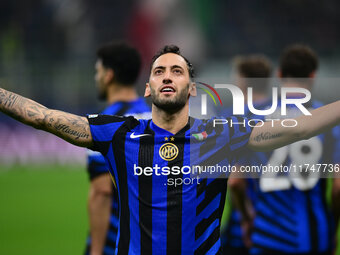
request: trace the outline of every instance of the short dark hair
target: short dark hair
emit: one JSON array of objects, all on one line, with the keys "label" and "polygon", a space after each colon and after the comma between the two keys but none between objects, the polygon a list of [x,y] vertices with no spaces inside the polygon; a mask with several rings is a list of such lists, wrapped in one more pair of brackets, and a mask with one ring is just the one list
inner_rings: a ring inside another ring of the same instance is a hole
[{"label": "short dark hair", "polygon": [[181,54],[179,47],[175,45],[166,45],[158,51],[153,57],[151,63],[150,70],[151,70],[153,65],[156,60],[157,59],[161,56],[168,53],[173,53],[178,55],[182,57],[186,62],[190,78],[194,78],[195,74],[194,75],[194,70],[193,66],[189,60]]},{"label": "short dark hair", "polygon": [[139,52],[135,48],[124,42],[111,42],[103,45],[97,50],[97,56],[99,60],[101,60],[104,67],[112,69],[114,72],[114,78],[118,83],[126,85],[133,85],[136,81],[140,72],[141,66],[141,58]]},{"label": "short dark hair", "polygon": [[308,78],[310,74],[318,69],[318,59],[317,55],[309,46],[301,44],[296,44],[289,46],[285,49],[281,55],[280,62],[280,67],[281,73],[283,78]]},{"label": "short dark hair", "polygon": [[[272,64],[270,60],[264,55],[259,54],[257,55],[239,56],[235,58],[234,63],[236,70],[242,77],[247,78],[270,78],[272,71]],[[254,91],[262,91],[260,92],[266,91],[269,85],[269,79],[253,79],[249,85],[253,86]]]},{"label": "short dark hair", "polygon": [[266,56],[262,55],[251,55],[247,56],[240,56],[235,58],[235,65],[237,70],[243,77],[248,78],[266,78],[270,77],[272,70],[272,66],[271,62]]}]

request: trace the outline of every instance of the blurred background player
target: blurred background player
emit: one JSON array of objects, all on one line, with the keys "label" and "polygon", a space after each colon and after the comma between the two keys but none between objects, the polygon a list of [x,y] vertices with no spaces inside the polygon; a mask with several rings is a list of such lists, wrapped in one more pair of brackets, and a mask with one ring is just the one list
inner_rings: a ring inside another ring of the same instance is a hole
[{"label": "blurred background player", "polygon": [[[138,97],[135,86],[141,67],[141,59],[138,51],[134,48],[123,42],[111,42],[100,47],[97,51],[97,59],[95,67],[96,71],[95,79],[97,86],[99,99],[105,101],[108,106],[102,113],[109,115],[133,115],[137,118],[151,118],[150,109],[143,98]],[[104,157],[99,153],[88,150],[88,171],[91,181],[89,193],[88,207],[90,227],[90,236],[87,243],[86,254],[93,255],[103,255],[114,254],[115,245],[117,233],[117,227],[119,219],[118,210],[118,196],[113,184]]]},{"label": "blurred background player", "polygon": [[[306,254],[321,255],[332,254],[334,248],[335,232],[335,225],[326,198],[326,179],[321,179],[318,171],[305,173],[305,168],[301,172],[279,173],[274,176],[263,173],[252,188],[256,199],[252,201],[255,212],[255,217],[252,223],[251,211],[241,210],[243,221],[249,221],[247,225],[253,225],[251,236],[251,245],[250,254]],[[319,163],[340,163],[340,138],[339,126],[327,133],[277,149],[270,153],[250,153],[240,162],[245,165],[294,165],[298,167],[307,163],[311,168]],[[312,49],[304,45],[292,45],[284,50],[281,57],[278,74],[283,87],[299,87],[311,90],[318,65],[318,58]],[[233,198],[239,201],[234,204],[242,208],[247,208],[244,198],[246,182],[239,181],[234,183],[230,182],[231,190],[234,194]],[[339,190],[339,179],[333,179],[333,206],[336,222],[338,218]],[[313,108],[319,108],[322,104],[314,100],[304,107]],[[291,107],[288,112],[287,117],[296,116],[297,110]],[[269,119],[279,118],[281,114],[274,114]],[[249,114],[249,118],[265,118],[262,116],[256,116]],[[292,94],[288,97],[295,98],[301,96],[297,94]]]},{"label": "blurred background player", "polygon": [[[228,185],[229,189],[237,189],[237,192],[233,192],[234,195],[238,195],[241,191],[241,197],[247,201],[236,206],[242,210],[243,219],[242,224],[243,229],[241,230],[241,219],[239,211],[235,209],[234,203],[238,203],[239,199],[232,199],[230,216],[226,226],[222,228],[221,236],[223,247],[223,253],[231,255],[244,255],[248,254],[248,249],[250,245],[250,231],[253,215],[252,204],[249,199],[254,199],[251,187],[253,181],[249,179],[243,179],[232,177],[228,181]],[[272,65],[269,59],[262,55],[250,55],[248,56],[242,56],[235,58],[234,62],[235,76],[235,81],[237,85],[242,91],[246,99],[247,97],[247,89],[250,83],[253,90],[253,99],[255,108],[261,108],[265,105],[268,105],[270,102],[267,95],[270,84],[270,78],[272,71]],[[245,114],[249,114],[249,110],[246,106]],[[232,115],[231,111],[226,114]],[[242,207],[244,204],[247,208]],[[227,202],[227,206],[231,205]],[[243,194],[244,191],[248,194]],[[242,235],[242,231],[245,233]]]}]

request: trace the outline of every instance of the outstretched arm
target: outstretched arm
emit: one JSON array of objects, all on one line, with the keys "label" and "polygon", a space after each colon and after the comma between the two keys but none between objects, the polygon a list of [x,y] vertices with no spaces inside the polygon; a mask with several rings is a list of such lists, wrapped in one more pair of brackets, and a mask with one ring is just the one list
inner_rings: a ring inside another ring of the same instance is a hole
[{"label": "outstretched arm", "polygon": [[295,119],[298,125],[294,127],[284,127],[277,123],[272,124],[272,122],[265,122],[263,126],[260,127],[261,123],[254,127],[248,142],[248,147],[256,151],[269,151],[300,140],[308,139],[325,131],[335,126],[340,124],[340,101],[332,103],[311,111],[312,115],[306,116],[301,116]]},{"label": "outstretched arm", "polygon": [[40,129],[52,133],[69,142],[75,145],[83,147],[91,147],[93,142],[88,121],[85,117],[83,117],[56,110],[51,110],[40,104],[24,97],[0,88],[0,110],[6,114],[23,123],[31,126],[37,129]]}]

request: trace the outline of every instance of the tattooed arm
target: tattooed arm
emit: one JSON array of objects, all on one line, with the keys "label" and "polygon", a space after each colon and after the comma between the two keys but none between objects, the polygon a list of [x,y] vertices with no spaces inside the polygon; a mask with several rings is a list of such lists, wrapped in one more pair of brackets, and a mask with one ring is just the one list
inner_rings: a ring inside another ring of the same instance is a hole
[{"label": "tattooed arm", "polygon": [[90,131],[89,124],[86,118],[79,116],[56,110],[52,110],[31,100],[0,88],[0,111],[1,111],[19,121],[35,128],[43,130],[52,133],[69,142],[75,145],[85,147],[92,147],[92,137]]},{"label": "tattooed arm", "polygon": [[295,127],[284,127],[277,121],[273,123],[271,122],[265,122],[262,127],[260,122],[253,130],[247,146],[256,151],[269,151],[295,142],[301,140],[307,139],[324,132],[333,127],[340,124],[340,101],[332,103],[311,111],[312,115],[306,116],[301,116],[295,119],[297,124]]}]

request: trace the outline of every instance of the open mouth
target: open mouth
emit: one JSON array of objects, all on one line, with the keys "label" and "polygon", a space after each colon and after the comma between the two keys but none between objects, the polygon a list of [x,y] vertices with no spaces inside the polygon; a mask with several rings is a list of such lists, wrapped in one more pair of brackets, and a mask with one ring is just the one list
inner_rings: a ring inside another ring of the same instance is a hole
[{"label": "open mouth", "polygon": [[165,86],[159,91],[162,93],[168,94],[173,93],[175,93],[175,89],[171,86]]}]

